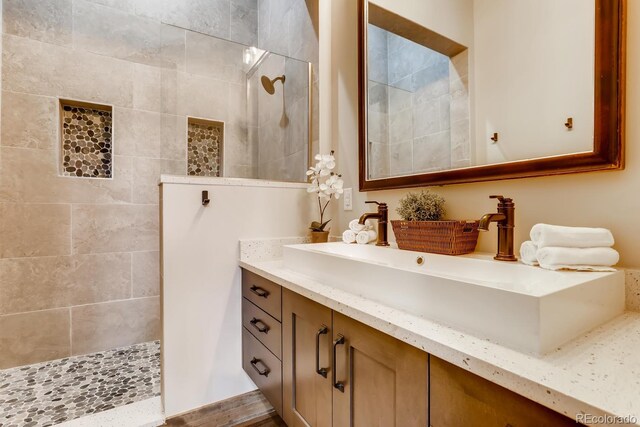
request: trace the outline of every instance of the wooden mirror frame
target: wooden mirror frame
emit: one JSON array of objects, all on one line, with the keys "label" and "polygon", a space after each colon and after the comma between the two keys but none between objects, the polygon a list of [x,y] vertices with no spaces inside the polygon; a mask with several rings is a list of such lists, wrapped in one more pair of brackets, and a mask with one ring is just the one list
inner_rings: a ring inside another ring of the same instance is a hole
[{"label": "wooden mirror frame", "polygon": [[[358,72],[359,110],[359,190],[366,191],[464,183],[607,170],[624,170],[624,163],[626,40],[626,0],[595,0],[595,79],[594,102],[594,151],[510,162],[419,174],[369,180],[367,174],[367,145],[368,140],[367,117],[368,91],[367,78],[367,25],[369,21],[368,0],[358,0],[358,54],[359,68]],[[425,29],[418,24],[375,5],[378,11],[401,21],[406,33],[412,33],[411,27]]]}]

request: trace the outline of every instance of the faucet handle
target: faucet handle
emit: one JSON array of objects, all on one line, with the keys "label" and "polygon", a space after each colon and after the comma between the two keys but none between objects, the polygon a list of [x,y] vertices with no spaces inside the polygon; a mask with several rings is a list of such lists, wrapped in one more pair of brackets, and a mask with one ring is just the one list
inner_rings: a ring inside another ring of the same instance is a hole
[{"label": "faucet handle", "polygon": [[500,195],[490,195],[489,197],[492,199],[498,199],[499,203],[508,203],[512,202],[512,199],[510,198],[505,198],[504,196]]},{"label": "faucet handle", "polygon": [[379,209],[384,209],[387,207],[387,203],[374,201],[367,201],[364,203],[369,204],[375,204],[377,205]]}]

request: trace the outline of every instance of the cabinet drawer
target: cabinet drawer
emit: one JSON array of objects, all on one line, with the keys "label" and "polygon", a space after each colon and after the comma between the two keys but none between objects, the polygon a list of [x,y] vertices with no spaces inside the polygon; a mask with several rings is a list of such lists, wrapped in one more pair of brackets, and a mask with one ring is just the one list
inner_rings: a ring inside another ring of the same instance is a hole
[{"label": "cabinet drawer", "polygon": [[435,357],[430,356],[430,424],[434,427],[449,427],[454,426],[477,427],[502,427],[507,426],[530,427],[551,427],[576,426],[580,425],[573,420],[552,410],[456,366]]},{"label": "cabinet drawer", "polygon": [[281,323],[252,303],[243,297],[242,306],[242,320],[243,326],[273,353],[277,358],[281,360]]},{"label": "cabinet drawer", "polygon": [[242,277],[242,292],[243,296],[279,321],[281,321],[281,287],[278,285],[266,279],[247,270],[243,270]]},{"label": "cabinet drawer", "polygon": [[282,416],[282,366],[280,361],[250,333],[244,327],[242,332],[243,344],[243,368],[245,371],[274,407],[280,416]]}]

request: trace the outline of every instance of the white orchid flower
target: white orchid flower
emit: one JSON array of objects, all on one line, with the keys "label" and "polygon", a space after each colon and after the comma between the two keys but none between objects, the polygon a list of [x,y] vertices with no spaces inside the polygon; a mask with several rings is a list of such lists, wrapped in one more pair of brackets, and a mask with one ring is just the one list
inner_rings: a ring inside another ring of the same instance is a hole
[{"label": "white orchid flower", "polygon": [[[335,158],[332,151],[330,154],[318,154],[313,157],[317,163],[308,169],[306,174],[309,178],[310,184],[306,191],[309,193],[316,193],[318,199],[320,218],[319,222],[314,221],[312,225],[311,229],[315,231],[324,231],[324,226],[329,221],[324,221],[324,213],[332,198],[339,199],[344,192],[343,187],[344,183],[340,175],[333,172],[336,166]],[[324,224],[321,228],[317,224]]]},{"label": "white orchid flower", "polygon": [[310,193],[319,192],[319,186],[314,182],[307,188],[307,192]]}]

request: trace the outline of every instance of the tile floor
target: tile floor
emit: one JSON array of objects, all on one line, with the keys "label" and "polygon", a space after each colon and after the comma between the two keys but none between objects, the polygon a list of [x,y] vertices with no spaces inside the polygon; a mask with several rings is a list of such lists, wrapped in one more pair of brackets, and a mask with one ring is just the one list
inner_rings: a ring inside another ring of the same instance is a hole
[{"label": "tile floor", "polygon": [[93,414],[160,395],[160,341],[154,341],[137,345],[14,368],[0,371],[0,427],[39,427],[50,426],[87,415]]}]

